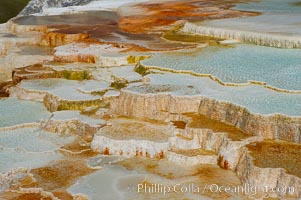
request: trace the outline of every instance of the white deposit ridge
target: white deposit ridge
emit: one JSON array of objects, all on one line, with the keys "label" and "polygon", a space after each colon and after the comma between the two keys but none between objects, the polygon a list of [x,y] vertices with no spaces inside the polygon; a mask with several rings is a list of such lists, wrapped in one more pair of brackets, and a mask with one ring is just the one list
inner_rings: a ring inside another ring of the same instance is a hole
[{"label": "white deposit ridge", "polygon": [[215,38],[230,39],[237,40],[241,42],[250,43],[258,45],[274,47],[283,48],[301,48],[301,36],[295,36],[275,34],[267,33],[263,33],[251,31],[242,30],[225,28],[212,27],[190,23],[186,23],[184,26],[183,31],[186,32],[206,36],[217,37]]},{"label": "white deposit ridge", "polygon": [[77,0],[69,2],[69,0],[62,0],[58,1],[52,0],[31,0],[27,6],[25,8],[20,14],[23,15],[28,15],[32,14],[37,15],[55,15],[75,13],[90,11],[105,11],[103,10],[111,11],[115,11],[121,6],[125,4],[133,3],[137,3],[147,1],[145,0]]},{"label": "white deposit ridge", "polygon": [[301,6],[295,4],[299,2],[295,0],[280,1],[280,0],[263,0],[259,2],[240,4],[234,8],[236,9],[246,11],[260,12],[261,15],[253,17],[248,17],[234,18],[219,20],[210,20],[205,22],[193,23],[186,23],[183,29],[184,32],[194,33],[206,36],[210,36],[227,39],[234,39],[243,42],[251,43],[259,45],[283,48],[301,48],[301,26],[300,22],[301,16]]}]

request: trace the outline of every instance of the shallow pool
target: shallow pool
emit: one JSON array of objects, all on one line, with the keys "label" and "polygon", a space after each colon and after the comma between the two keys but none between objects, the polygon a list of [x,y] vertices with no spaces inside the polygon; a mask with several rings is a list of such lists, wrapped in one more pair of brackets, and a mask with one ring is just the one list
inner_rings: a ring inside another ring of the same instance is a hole
[{"label": "shallow pool", "polygon": [[152,57],[141,62],[146,65],[151,65],[168,68],[179,70],[191,70],[198,73],[207,74],[211,74],[217,77],[223,82],[238,83],[245,83],[251,80],[265,82],[269,85],[279,88],[290,90],[301,90],[301,49],[282,49],[267,47],[253,45],[240,44],[225,48],[227,47],[212,46],[196,51],[157,53],[152,56]]},{"label": "shallow pool", "polygon": [[17,125],[19,124],[35,122],[39,122],[40,120],[47,119],[50,117],[50,111],[49,113],[43,104],[39,102],[31,101],[20,100],[13,98],[6,98],[4,99],[0,99],[0,127],[4,127]]},{"label": "shallow pool", "polygon": [[231,103],[245,107],[253,113],[264,114],[272,114],[279,113],[292,116],[301,116],[301,94],[280,93],[257,85],[253,85],[241,87],[224,87],[208,78],[203,78],[187,75],[167,73],[168,74],[154,74],[146,76],[150,79],[150,84],[140,84],[142,85],[128,88],[128,90],[145,94],[146,93],[164,93],[178,95],[199,95],[223,101],[231,102]]},{"label": "shallow pool", "polygon": [[70,143],[74,140],[74,136],[68,136],[47,132],[42,130],[38,128],[23,128],[10,131],[4,131],[0,132],[0,148],[1,146],[0,154],[0,172],[5,172],[11,169],[22,167],[27,168],[34,168],[42,166],[53,160],[59,159],[63,157],[58,151],[59,148],[65,144]]}]

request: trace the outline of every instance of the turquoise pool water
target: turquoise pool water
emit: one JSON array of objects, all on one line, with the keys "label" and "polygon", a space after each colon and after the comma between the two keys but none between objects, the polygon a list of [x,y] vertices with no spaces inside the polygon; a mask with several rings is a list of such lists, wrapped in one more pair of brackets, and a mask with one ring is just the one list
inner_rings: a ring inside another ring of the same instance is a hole
[{"label": "turquoise pool water", "polygon": [[[85,84],[91,84],[93,85],[92,81],[85,81],[79,82],[81,81],[70,80],[59,78],[51,78],[47,79],[27,80],[20,82],[20,87],[24,88],[28,90],[37,91],[44,91],[50,93],[63,99],[74,100],[88,100],[98,99],[101,97],[97,96],[94,96],[90,94],[83,93],[78,90],[78,88],[85,86]],[[97,82],[94,82],[94,85],[97,90]]]},{"label": "turquoise pool water", "polygon": [[301,49],[283,49],[243,44],[238,44],[231,48],[227,48],[215,46],[211,46],[194,52],[179,52],[157,53],[152,56],[152,58],[142,61],[143,64],[157,66],[179,70],[191,70],[198,73],[211,74],[217,77],[224,82],[233,83],[245,83],[251,80],[261,81],[278,88],[290,90],[301,90]]},{"label": "turquoise pool water", "polygon": [[58,154],[58,149],[63,145],[69,143],[73,141],[75,137],[73,136],[65,136],[44,131],[40,129],[36,128],[23,128],[15,130],[0,132],[0,145],[1,149],[0,154],[0,173],[5,172],[11,169],[16,168],[22,167],[27,168],[34,168],[46,165],[48,162],[59,159],[64,158],[59,152]]},{"label": "turquoise pool water", "polygon": [[47,110],[42,103],[38,102],[30,101],[20,100],[13,98],[7,98],[5,99],[0,99],[0,127],[4,127],[11,126],[19,124],[34,122],[38,122],[43,119],[48,119],[50,116],[50,112],[47,111]]},{"label": "turquoise pool water", "polygon": [[72,194],[76,194],[81,193],[86,195],[92,200],[97,200],[101,197],[103,199],[110,200],[121,199],[119,200],[131,199],[135,199],[136,193],[134,190],[129,190],[128,187],[129,185],[134,186],[139,184],[144,178],[144,176],[134,171],[129,171],[122,167],[115,165],[105,165],[102,169],[82,178],[69,188],[68,187],[68,191]]}]

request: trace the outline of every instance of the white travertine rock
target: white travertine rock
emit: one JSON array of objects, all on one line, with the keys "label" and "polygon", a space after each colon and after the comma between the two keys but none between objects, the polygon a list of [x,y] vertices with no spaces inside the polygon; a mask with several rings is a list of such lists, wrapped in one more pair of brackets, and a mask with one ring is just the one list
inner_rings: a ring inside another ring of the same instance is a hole
[{"label": "white travertine rock", "polygon": [[185,130],[186,134],[191,136],[194,138],[192,139],[196,141],[199,143],[200,147],[206,150],[211,150],[217,152],[219,151],[219,149],[223,142],[225,138],[225,133],[216,133],[208,129],[195,128],[187,127]]},{"label": "white travertine rock", "polygon": [[[255,142],[261,141],[265,138],[281,137],[290,141],[291,136],[289,134],[285,135],[287,128],[293,125],[299,127],[299,118],[275,115],[273,116],[263,116],[252,114],[246,109],[228,102],[221,102],[204,97],[190,96],[182,96],[170,94],[141,94],[123,89],[119,97],[112,100],[111,105],[111,112],[114,114],[124,115],[141,118],[161,120],[169,122],[169,128],[173,133],[166,144],[165,148],[159,148],[168,160],[181,164],[191,163],[196,164],[217,164],[226,169],[230,169],[237,172],[244,184],[258,185],[263,184],[264,186],[273,187],[279,186],[280,182],[284,186],[296,188],[297,193],[291,194],[281,194],[279,193],[269,194],[273,197],[291,196],[296,197],[300,197],[300,181],[298,177],[286,174],[283,169],[262,169],[258,167],[254,167],[250,162],[251,158],[246,155],[245,145]],[[238,141],[233,141],[227,138],[227,133],[215,133],[209,129],[195,128],[189,127],[189,119],[185,118],[182,114],[188,112],[198,112],[212,118],[229,124],[238,126],[246,132],[259,133],[259,136],[247,137]],[[147,140],[142,141],[138,140],[117,141],[103,136],[98,136],[99,138],[94,140],[94,149],[103,152],[108,151],[112,148],[114,153],[118,154],[126,152],[130,152],[131,156],[139,155],[139,148],[143,156],[149,151],[154,152],[149,145],[153,145],[153,149],[158,147]],[[214,151],[218,155],[202,155],[188,156],[181,154],[170,152],[171,149],[181,149],[188,150],[197,148]],[[178,120],[187,123],[185,129],[178,129],[169,121]],[[257,126],[247,124],[259,123],[259,131],[253,129]],[[275,127],[277,131],[275,136],[274,128],[269,127]],[[271,174],[269,178],[265,178],[267,174]],[[137,144],[143,144],[143,146],[137,146]],[[237,119],[242,120],[237,123]],[[97,149],[98,145],[102,148]],[[297,128],[291,130],[299,130]],[[298,132],[295,133],[298,137]],[[118,146],[117,149],[114,145]]]},{"label": "white travertine rock", "polygon": [[172,148],[185,149],[194,149],[201,148],[205,150],[210,150],[216,152],[218,152],[223,142],[225,137],[225,133],[216,133],[212,131],[209,129],[196,128],[186,127],[183,132],[183,134],[174,137],[170,137],[169,140],[170,145]]},{"label": "white travertine rock", "polygon": [[15,97],[24,100],[33,100],[40,101],[42,102],[46,94],[45,92],[37,91],[29,91],[25,89],[18,86],[15,86],[10,88],[10,95],[11,97]]},{"label": "white travertine rock", "polygon": [[225,102],[212,99],[206,97],[202,97],[198,112],[199,113],[213,119],[224,122],[224,123],[233,125],[239,128],[245,132],[253,135],[262,136],[266,139],[280,139],[294,142],[299,143],[301,142],[301,128],[301,117],[292,117],[284,115],[277,114],[271,115],[265,115],[255,114],[251,113],[248,109],[229,102]]},{"label": "white travertine rock", "polygon": [[227,39],[225,40],[220,41],[217,43],[222,44],[233,44],[240,43],[238,42],[240,41],[231,39]]},{"label": "white travertine rock", "polygon": [[94,136],[91,146],[93,150],[106,154],[135,156],[138,155],[149,157],[162,157],[169,148],[168,138],[172,135],[166,123],[157,122],[153,121],[146,121],[125,117],[126,118],[121,117],[119,118],[114,118],[109,121],[105,127],[100,129]]},{"label": "white travertine rock", "polygon": [[6,55],[7,53],[8,47],[6,46],[8,46],[5,42],[0,40],[0,56]]},{"label": "white travertine rock", "polygon": [[95,151],[109,154],[118,155],[123,155],[134,156],[138,155],[150,157],[159,157],[163,156],[166,151],[168,150],[169,146],[168,142],[158,142],[147,140],[137,140],[133,139],[127,140],[119,140],[100,135],[95,135],[93,140],[91,144],[91,148]]},{"label": "white travertine rock", "polygon": [[301,48],[301,36],[294,36],[278,35],[266,33],[253,32],[249,31],[238,30],[213,27],[209,27],[201,25],[197,25],[192,23],[186,22],[183,28],[184,33],[185,32],[192,33],[206,36],[210,36],[224,39],[228,39],[237,40],[243,42],[251,43],[259,45],[266,46],[284,48]]},{"label": "white travertine rock", "polygon": [[201,148],[201,146],[198,141],[193,138],[194,139],[186,138],[188,139],[184,139],[184,137],[176,136],[172,137],[171,137],[167,140],[169,141],[169,145],[171,148],[188,149],[194,149]]},{"label": "white travertine rock", "polygon": [[25,80],[18,84],[17,86],[10,88],[10,95],[17,98],[21,99],[25,99],[43,101],[47,109],[52,112],[60,110],[84,110],[89,107],[100,106],[98,107],[105,106],[101,96],[97,96],[90,94],[86,94],[79,91],[78,88],[86,82],[81,82],[77,81],[61,79],[43,79],[41,80]]},{"label": "white travertine rock", "polygon": [[102,1],[96,0],[31,0],[25,8],[21,11],[19,15],[23,16],[24,15],[51,15],[57,15],[64,14],[77,13],[91,11],[101,11],[105,10],[114,11],[118,9],[120,7],[125,4],[136,3],[142,2],[147,0],[116,0],[112,1],[108,0],[100,0]]},{"label": "white travertine rock", "polygon": [[47,120],[45,120],[41,121],[41,127],[45,130],[51,132],[69,134],[75,134],[84,136],[91,135],[97,132],[101,127],[105,125],[105,121],[101,119],[96,119],[90,118],[87,116],[80,114],[80,111],[59,111],[53,113],[52,117]]},{"label": "white travertine rock", "polygon": [[191,166],[195,165],[208,164],[216,165],[217,163],[217,155],[204,155],[188,156],[176,153],[169,151],[165,155],[168,161],[176,163],[183,165],[187,165]]},{"label": "white travertine rock", "polygon": [[186,113],[193,112],[197,111],[199,107],[200,101],[199,97],[191,96],[173,96],[169,94],[141,94],[129,91],[121,90],[119,98],[112,101],[111,106],[112,113],[141,118],[155,119],[164,121],[168,117],[168,113]]},{"label": "white travertine rock", "polygon": [[170,113],[176,114],[187,113],[195,113],[197,112],[210,118],[216,120],[221,121],[227,124],[233,125],[252,135],[262,136],[267,139],[279,139],[301,143],[301,137],[300,130],[301,124],[301,117],[292,117],[278,114],[272,115],[267,115],[253,114],[247,109],[238,105],[201,96],[177,95],[162,93],[157,94],[151,93],[144,94],[123,89],[121,92],[119,97],[111,100],[111,112],[114,114],[129,116],[140,118],[154,119],[163,121],[168,119]]},{"label": "white travertine rock", "polygon": [[237,166],[241,156],[242,151],[241,149],[246,145],[254,142],[263,141],[264,138],[259,136],[254,136],[256,137],[250,137],[245,139],[241,141],[238,141],[224,140],[220,147],[219,152],[219,165],[224,168],[226,169],[230,169],[235,170]]},{"label": "white travertine rock", "polygon": [[132,64],[136,64],[140,60],[144,59],[149,56],[130,55],[123,53],[121,53],[129,48],[123,47],[119,47],[108,44],[97,44],[75,43],[70,44],[63,45],[55,48],[54,59],[55,61],[64,62],[77,62],[94,63],[100,67],[119,66],[123,66]]},{"label": "white travertine rock", "polygon": [[127,65],[128,63],[127,59],[127,55],[122,55],[116,56],[112,55],[115,54],[121,51],[127,49],[125,48],[120,48],[114,47],[111,45],[104,45],[90,44],[90,45],[82,43],[73,43],[61,46],[55,48],[54,59],[58,61],[73,62],[92,62],[97,64],[100,66],[118,66]]}]

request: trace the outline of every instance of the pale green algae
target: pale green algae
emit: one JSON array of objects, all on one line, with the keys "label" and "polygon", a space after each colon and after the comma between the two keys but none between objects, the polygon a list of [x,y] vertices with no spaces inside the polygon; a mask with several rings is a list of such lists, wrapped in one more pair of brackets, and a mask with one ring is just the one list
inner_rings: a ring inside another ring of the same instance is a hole
[{"label": "pale green algae", "polygon": [[0,172],[4,172],[12,169],[21,167],[28,168],[34,168],[46,165],[49,161],[60,159],[64,157],[58,152],[59,148],[65,144],[70,143],[76,138],[73,136],[69,136],[58,134],[51,133],[37,128],[22,128],[18,129],[9,131],[1,131],[0,134]]},{"label": "pale green algae", "polygon": [[226,83],[246,83],[249,81],[257,81],[264,82],[274,87],[289,90],[301,90],[301,49],[283,49],[243,44],[233,45],[233,48],[227,48],[216,46],[207,47],[197,51],[183,51],[159,53],[153,54],[152,57],[141,62],[143,65],[150,66],[155,66],[179,70],[190,70],[197,73],[204,74],[211,74]]},{"label": "pale green algae", "polygon": [[203,96],[222,101],[228,102],[245,107],[253,113],[263,114],[268,115],[278,113],[293,116],[301,116],[301,94],[294,94],[277,92],[257,85],[252,85],[241,87],[223,86],[208,78],[197,77],[189,75],[166,73],[164,74],[152,74],[145,76],[150,80],[149,84],[142,84],[127,88],[127,90],[144,94],[154,94],[163,93],[176,95],[199,96]]},{"label": "pale green algae", "polygon": [[50,116],[50,111],[49,113],[43,104],[39,102],[23,100],[19,100],[14,98],[6,98],[4,99],[0,99],[0,127],[14,126],[15,125],[27,123],[38,122],[43,119],[48,119]]}]

